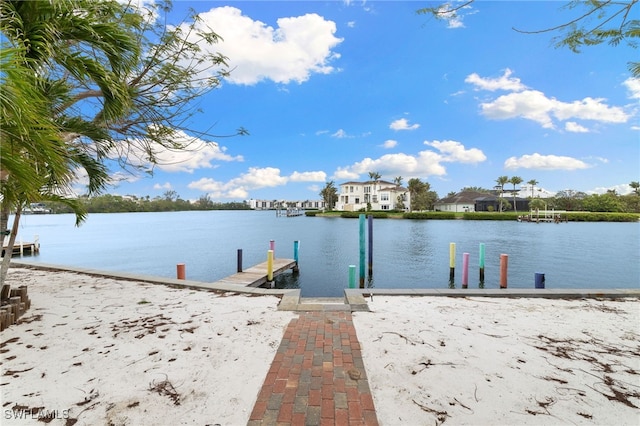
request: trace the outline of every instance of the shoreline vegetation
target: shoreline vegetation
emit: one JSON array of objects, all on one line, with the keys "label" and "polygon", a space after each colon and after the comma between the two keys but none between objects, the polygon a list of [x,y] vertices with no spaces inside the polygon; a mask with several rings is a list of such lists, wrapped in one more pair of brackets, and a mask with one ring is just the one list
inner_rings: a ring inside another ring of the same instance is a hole
[{"label": "shoreline vegetation", "polygon": [[[358,218],[360,214],[371,215],[375,218],[380,219],[386,219],[439,220],[494,220],[515,221],[519,217],[530,213],[528,212],[504,212],[500,213],[492,212],[441,212],[437,211],[421,212],[378,211],[360,212],[331,211],[323,212],[319,210],[311,210],[305,212],[306,216],[313,217],[329,217]],[[640,214],[636,213],[587,212],[580,211],[560,212],[562,222],[636,222],[640,221]]]},{"label": "shoreline vegetation", "polygon": [[[182,199],[175,192],[169,191],[162,197],[126,197],[107,194],[96,197],[80,198],[88,213],[121,213],[154,212],[202,211],[217,210],[254,210],[245,202],[214,202],[208,196],[204,196],[194,202]],[[306,210],[304,214],[308,217],[329,217],[358,218],[360,214],[373,215],[374,218],[383,219],[442,220],[499,220],[512,221],[531,213],[530,211],[476,212],[420,211],[406,212],[399,210],[342,211],[330,210]],[[606,211],[589,211],[571,208],[556,211],[561,217],[560,222],[640,222],[640,212]],[[51,213],[55,214],[74,213],[69,207],[61,203],[53,202],[48,202],[45,207]]]}]

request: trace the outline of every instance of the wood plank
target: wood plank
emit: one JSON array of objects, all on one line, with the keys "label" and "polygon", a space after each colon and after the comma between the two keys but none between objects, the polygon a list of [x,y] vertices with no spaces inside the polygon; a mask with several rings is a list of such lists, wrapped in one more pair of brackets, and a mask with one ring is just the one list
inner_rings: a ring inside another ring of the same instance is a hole
[{"label": "wood plank", "polygon": [[[231,284],[248,287],[257,287],[267,282],[267,262],[264,262],[246,269],[242,272],[236,273],[220,280],[215,283],[223,284]],[[279,258],[273,260],[273,273],[274,277],[297,266],[296,261],[291,259],[277,259]]]}]

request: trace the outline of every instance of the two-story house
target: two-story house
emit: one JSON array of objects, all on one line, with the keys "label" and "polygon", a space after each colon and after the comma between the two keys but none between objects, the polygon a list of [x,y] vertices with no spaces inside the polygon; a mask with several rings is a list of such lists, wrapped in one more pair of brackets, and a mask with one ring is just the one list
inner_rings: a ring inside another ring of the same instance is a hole
[{"label": "two-story house", "polygon": [[410,195],[408,189],[390,182],[380,180],[376,181],[358,182],[352,181],[341,184],[335,209],[343,211],[358,211],[362,209],[381,210],[408,210],[410,206]]}]

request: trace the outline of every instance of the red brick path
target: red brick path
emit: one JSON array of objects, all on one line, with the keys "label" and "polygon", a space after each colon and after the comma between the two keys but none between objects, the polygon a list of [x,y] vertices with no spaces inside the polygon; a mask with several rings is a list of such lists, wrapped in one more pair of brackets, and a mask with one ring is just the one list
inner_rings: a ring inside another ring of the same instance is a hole
[{"label": "red brick path", "polygon": [[362,359],[360,347],[350,312],[301,312],[298,317],[290,322],[259,394],[248,424],[250,426],[271,425],[378,425],[377,419]]}]

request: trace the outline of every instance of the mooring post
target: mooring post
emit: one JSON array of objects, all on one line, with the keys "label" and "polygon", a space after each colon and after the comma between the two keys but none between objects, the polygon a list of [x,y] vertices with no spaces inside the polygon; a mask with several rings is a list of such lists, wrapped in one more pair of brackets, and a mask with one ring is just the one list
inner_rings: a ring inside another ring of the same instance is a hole
[{"label": "mooring post", "polygon": [[479,288],[484,288],[485,274],[485,243],[480,243],[479,248]]},{"label": "mooring post", "polygon": [[273,286],[273,266],[274,254],[273,250],[268,250],[267,255],[267,280],[271,285],[272,288]]},{"label": "mooring post", "polygon": [[462,288],[467,290],[468,286],[468,277],[469,257],[469,253],[463,253],[463,261],[462,280]]},{"label": "mooring post", "polygon": [[543,273],[535,273],[534,277],[535,287],[537,289],[544,289],[545,287],[545,274]]},{"label": "mooring post", "polygon": [[450,271],[449,278],[449,282],[450,286],[454,286],[455,268],[455,258],[456,244],[452,242],[451,241],[449,248]]},{"label": "mooring post", "polygon": [[273,240],[270,240],[269,249],[273,252],[273,256],[275,260],[275,240],[271,239]]},{"label": "mooring post", "polygon": [[365,278],[365,214],[359,214],[359,247],[360,273],[359,278],[360,288],[364,288]]},{"label": "mooring post", "polygon": [[356,266],[354,265],[349,265],[349,288],[355,288],[355,282],[356,270]]},{"label": "mooring post", "polygon": [[177,264],[177,279],[181,280],[185,280],[186,278],[186,267],[184,263],[181,263]]},{"label": "mooring post", "polygon": [[238,249],[237,252],[237,271],[238,273],[243,272],[243,251],[242,249]]},{"label": "mooring post", "polygon": [[373,271],[373,215],[368,215],[368,277],[371,282]]},{"label": "mooring post", "polygon": [[298,264],[299,258],[299,250],[300,242],[299,240],[295,240],[294,243],[294,258],[295,264],[293,268],[293,272],[295,273],[299,272],[299,268]]},{"label": "mooring post", "polygon": [[294,243],[294,260],[297,264],[298,263],[299,257],[299,240],[295,240]]},{"label": "mooring post", "polygon": [[502,288],[506,289],[507,287],[507,282],[508,260],[508,255],[506,254],[501,254],[500,257],[500,288]]}]

